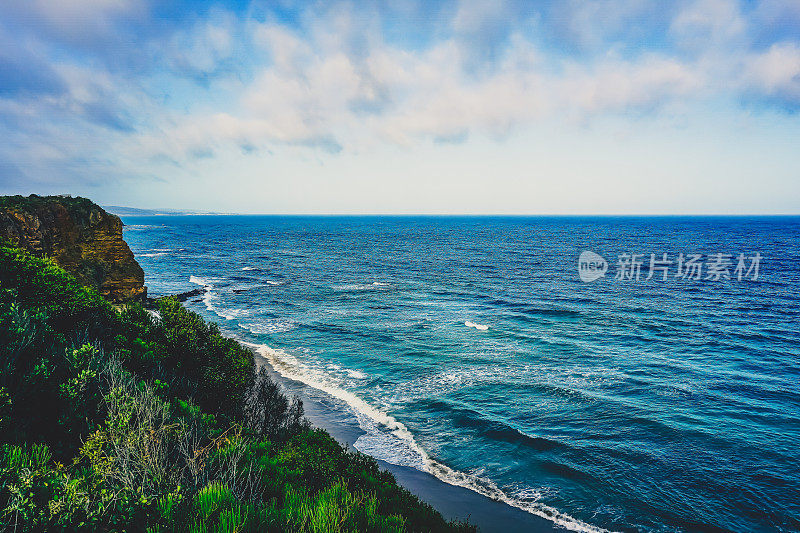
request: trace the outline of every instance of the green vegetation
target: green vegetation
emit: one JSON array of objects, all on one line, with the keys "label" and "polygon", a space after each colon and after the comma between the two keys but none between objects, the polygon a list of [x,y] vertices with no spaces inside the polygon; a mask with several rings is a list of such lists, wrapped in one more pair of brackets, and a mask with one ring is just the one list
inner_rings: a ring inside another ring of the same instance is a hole
[{"label": "green vegetation", "polygon": [[158,301],[159,318],[135,304],[118,311],[94,291],[80,286],[74,278],[51,262],[8,246],[0,246],[0,527],[15,531],[72,531],[76,530],[169,532],[178,531],[205,532],[286,531],[311,532],[362,531],[473,531],[471,525],[447,523],[436,511],[397,485],[393,477],[367,456],[346,450],[322,430],[311,428],[303,416],[302,402],[287,398],[265,372],[256,370],[253,354],[171,298]]},{"label": "green vegetation", "polygon": [[21,195],[7,196],[0,196],[0,209],[7,209],[34,212],[57,205],[63,206],[72,215],[76,221],[83,222],[88,221],[91,211],[98,208],[91,200],[81,197],[72,197],[67,195],[55,196],[40,196],[32,194],[26,197]]}]

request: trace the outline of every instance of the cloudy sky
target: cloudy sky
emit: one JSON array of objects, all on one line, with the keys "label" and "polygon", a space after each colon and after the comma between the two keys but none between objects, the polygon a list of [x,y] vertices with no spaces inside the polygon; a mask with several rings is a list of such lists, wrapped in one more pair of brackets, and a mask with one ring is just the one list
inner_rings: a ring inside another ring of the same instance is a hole
[{"label": "cloudy sky", "polygon": [[299,2],[291,0],[220,2],[141,0],[0,0],[0,193],[68,193],[87,196],[103,204],[259,213],[800,213],[800,0],[578,0]]}]

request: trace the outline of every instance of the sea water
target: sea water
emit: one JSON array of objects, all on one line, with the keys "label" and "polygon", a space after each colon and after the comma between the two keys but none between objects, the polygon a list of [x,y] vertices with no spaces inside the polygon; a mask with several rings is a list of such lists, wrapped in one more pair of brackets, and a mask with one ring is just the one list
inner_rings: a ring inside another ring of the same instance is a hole
[{"label": "sea water", "polygon": [[[800,530],[800,217],[370,217],[164,216],[125,218],[125,237],[145,271],[151,295],[173,294],[201,287],[203,294],[185,304],[253,347],[282,375],[311,385],[352,410],[365,434],[354,444],[359,450],[385,461],[423,470],[575,530],[752,531]],[[590,282],[582,281],[577,258],[588,250],[607,262],[607,272]],[[693,255],[702,269],[687,276],[686,265]]]}]

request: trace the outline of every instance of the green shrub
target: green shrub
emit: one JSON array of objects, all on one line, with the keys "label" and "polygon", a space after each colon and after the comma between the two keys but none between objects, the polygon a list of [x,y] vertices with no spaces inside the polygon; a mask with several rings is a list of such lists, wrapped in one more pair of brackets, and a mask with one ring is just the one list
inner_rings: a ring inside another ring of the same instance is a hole
[{"label": "green shrub", "polygon": [[118,316],[112,305],[101,297],[96,290],[81,286],[73,277],[50,260],[35,257],[22,250],[7,246],[0,245],[0,288],[13,291],[14,298],[20,307],[47,314],[48,324],[61,340],[75,343],[79,340],[108,337],[119,324]]},{"label": "green shrub", "polygon": [[208,324],[197,314],[187,310],[174,298],[159,299],[159,310],[163,326],[166,352],[161,361],[176,374],[184,378],[189,393],[201,407],[208,411],[221,413],[233,418],[240,418],[243,413],[243,407],[247,392],[252,388],[254,364],[252,353],[233,340],[223,337],[215,324]]},{"label": "green shrub", "polygon": [[3,445],[0,451],[0,480],[2,484],[0,491],[0,503],[3,507],[2,520],[6,527],[25,530],[39,529],[45,527],[49,520],[49,511],[47,503],[51,500],[61,477],[60,472],[51,465],[52,456],[49,449],[43,445],[36,444],[29,446],[17,446]]}]

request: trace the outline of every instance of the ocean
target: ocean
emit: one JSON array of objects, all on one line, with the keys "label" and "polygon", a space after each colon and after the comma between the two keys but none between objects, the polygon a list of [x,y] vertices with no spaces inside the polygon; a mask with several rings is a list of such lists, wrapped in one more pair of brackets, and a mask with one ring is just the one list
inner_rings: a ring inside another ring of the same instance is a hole
[{"label": "ocean", "polygon": [[145,271],[150,294],[156,296],[203,288],[203,293],[185,304],[258,351],[280,375],[309,385],[354,415],[363,431],[354,447],[380,460],[429,472],[445,482],[465,487],[576,531],[800,531],[800,217],[347,217],[190,215],[186,216],[124,217],[124,236]]}]

